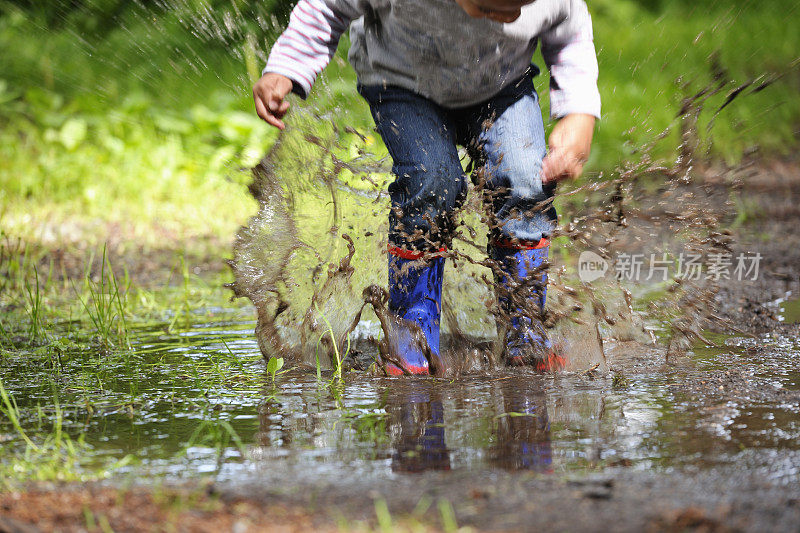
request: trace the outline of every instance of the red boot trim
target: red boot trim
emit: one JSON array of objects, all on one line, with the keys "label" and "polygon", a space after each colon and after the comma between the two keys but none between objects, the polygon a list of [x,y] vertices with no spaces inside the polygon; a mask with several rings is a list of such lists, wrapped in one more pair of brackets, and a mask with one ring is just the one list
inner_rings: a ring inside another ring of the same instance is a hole
[{"label": "red boot trim", "polygon": [[539,249],[547,247],[551,244],[548,238],[541,238],[538,242],[530,241],[526,241],[515,239],[497,239],[492,242],[492,247],[501,248],[523,250]]},{"label": "red boot trim", "polygon": [[515,356],[513,357],[508,357],[506,360],[508,366],[524,366],[526,365],[526,361],[524,357],[520,356]]},{"label": "red boot trim", "polygon": [[[429,375],[429,370],[427,366],[423,367],[413,366],[410,365],[405,368],[410,374],[415,375]],[[387,374],[391,376],[400,376],[404,375],[403,371],[398,367],[391,363],[387,363],[385,367]]]},{"label": "red boot trim", "polygon": [[[543,359],[537,359],[532,364],[536,371],[541,373],[552,372],[556,372],[564,369],[566,365],[566,359],[562,356],[551,350]],[[524,356],[506,357],[506,365],[516,367],[520,366],[526,366],[530,363]]]},{"label": "red boot trim", "polygon": [[440,248],[437,252],[421,251],[417,251],[401,248],[397,246],[388,245],[388,252],[393,256],[408,260],[417,260],[429,254],[446,252],[447,248],[445,247]]},{"label": "red boot trim", "polygon": [[566,365],[566,359],[554,351],[550,351],[545,359],[536,362],[536,370],[540,372],[556,372],[564,369]]}]

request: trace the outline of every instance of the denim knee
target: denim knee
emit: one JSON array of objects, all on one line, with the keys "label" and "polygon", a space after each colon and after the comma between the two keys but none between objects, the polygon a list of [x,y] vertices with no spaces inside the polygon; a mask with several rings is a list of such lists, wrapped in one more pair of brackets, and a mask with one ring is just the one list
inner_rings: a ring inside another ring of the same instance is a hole
[{"label": "denim knee", "polygon": [[429,150],[425,156],[421,156],[416,164],[392,166],[396,179],[389,187],[391,201],[389,242],[397,246],[407,245],[420,250],[435,249],[449,245],[449,236],[452,231],[454,214],[464,201],[467,191],[467,179],[457,159],[453,160],[446,157],[439,158]]},{"label": "denim knee", "polygon": [[494,238],[506,238],[533,241],[549,236],[555,226],[556,214],[552,204],[553,186],[543,186],[541,178],[542,165],[546,152],[544,129],[538,102],[538,97],[532,84],[524,86],[526,93],[509,95],[504,101],[498,102],[496,116],[480,135],[481,149],[484,161],[482,170],[485,177],[485,191],[493,212],[492,234]]},{"label": "denim knee", "polygon": [[556,212],[552,203],[554,190],[552,186],[543,186],[540,176],[541,165],[518,165],[512,164],[505,167],[487,180],[487,195],[491,203],[494,216],[491,232],[494,239],[516,239],[524,241],[536,241],[550,236],[557,220]]}]

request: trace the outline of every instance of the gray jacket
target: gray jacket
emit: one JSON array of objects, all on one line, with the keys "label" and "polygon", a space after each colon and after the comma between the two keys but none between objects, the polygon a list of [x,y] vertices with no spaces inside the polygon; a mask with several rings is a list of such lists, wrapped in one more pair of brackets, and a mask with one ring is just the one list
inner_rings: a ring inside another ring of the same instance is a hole
[{"label": "gray jacket", "polygon": [[265,71],[283,74],[293,80],[299,93],[306,97],[319,73],[327,65],[337,46],[340,35],[349,28],[351,40],[349,59],[357,74],[359,83],[366,85],[395,85],[411,90],[451,109],[486,101],[525,73],[540,40],[543,55],[551,74],[551,115],[558,117],[571,113],[586,113],[600,117],[600,99],[596,81],[598,72],[589,13],[584,0],[538,0],[523,7],[519,18],[510,24],[471,18],[452,0],[300,0],[292,13],[289,26],[272,48]]}]

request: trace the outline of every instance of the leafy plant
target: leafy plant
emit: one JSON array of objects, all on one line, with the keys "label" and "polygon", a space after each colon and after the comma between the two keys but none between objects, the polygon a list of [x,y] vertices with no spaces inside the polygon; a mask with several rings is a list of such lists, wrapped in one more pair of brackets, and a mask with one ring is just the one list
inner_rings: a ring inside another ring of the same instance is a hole
[{"label": "leafy plant", "polygon": [[284,364],[284,358],[277,358],[273,356],[269,360],[267,364],[267,371],[270,376],[272,382],[274,385],[276,374],[280,371]]}]

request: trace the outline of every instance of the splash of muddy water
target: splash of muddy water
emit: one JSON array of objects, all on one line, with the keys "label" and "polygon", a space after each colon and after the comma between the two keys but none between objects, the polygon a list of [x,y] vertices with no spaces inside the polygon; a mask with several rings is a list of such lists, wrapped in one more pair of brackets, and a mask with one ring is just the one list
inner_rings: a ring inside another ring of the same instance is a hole
[{"label": "splash of muddy water", "polygon": [[[294,124],[254,169],[250,190],[259,204],[259,211],[237,234],[231,266],[235,274],[234,295],[251,299],[258,313],[256,335],[264,357],[285,356],[296,364],[332,368],[342,357],[347,367],[365,368],[372,359],[380,364],[394,359],[393,318],[386,308],[386,246],[388,198],[384,191],[390,179],[388,157],[361,132],[339,130],[333,121],[295,114]],[[652,162],[645,146],[622,169],[561,186],[556,198],[561,222],[552,239],[547,308],[542,318],[556,346],[568,358],[568,371],[607,371],[604,342],[625,341],[662,345],[666,356],[685,348],[712,321],[719,320],[714,311],[715,282],[705,275],[687,276],[675,262],[682,254],[705,258],[730,251],[731,236],[720,228],[731,213],[726,186],[721,195],[706,186],[694,163],[700,145],[696,135],[697,119],[707,99],[725,86],[721,84],[687,98],[672,127],[679,128],[683,141],[677,159],[670,164]],[[498,267],[486,255],[487,220],[479,178],[474,180],[466,203],[455,216],[456,224],[447,253],[442,324],[444,367],[438,373],[455,374],[489,368],[500,362],[502,331],[509,322],[498,307],[494,280]],[[579,274],[578,258],[586,251],[607,268],[602,277],[588,280]],[[659,275],[653,277],[653,265],[660,261]],[[664,131],[653,143],[669,135]]]}]

